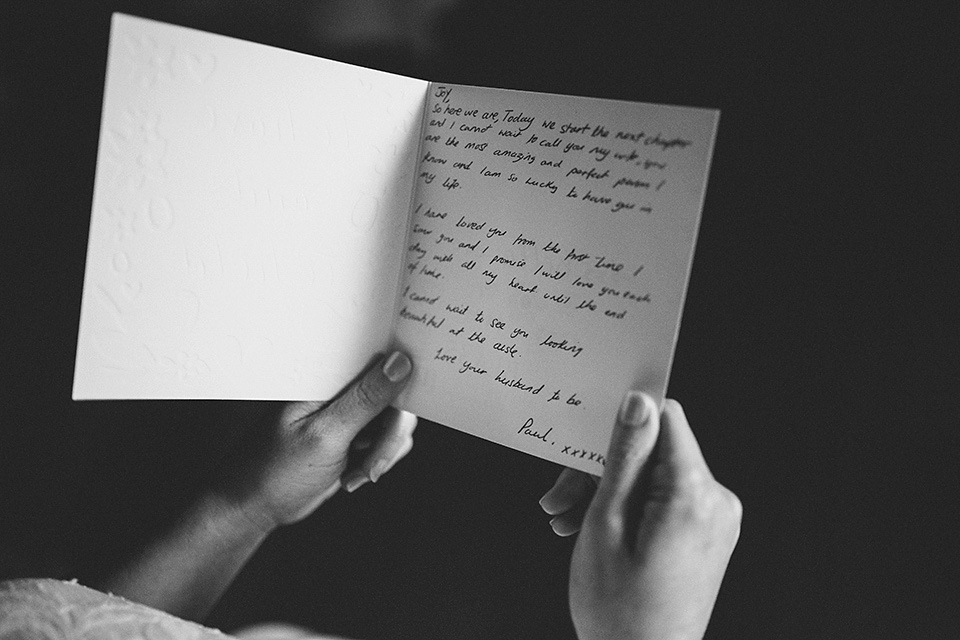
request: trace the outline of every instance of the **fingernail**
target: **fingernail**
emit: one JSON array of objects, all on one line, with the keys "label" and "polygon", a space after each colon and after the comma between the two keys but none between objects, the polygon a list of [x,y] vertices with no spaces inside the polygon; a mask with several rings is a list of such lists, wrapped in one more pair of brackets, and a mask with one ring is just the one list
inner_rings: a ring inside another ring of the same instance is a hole
[{"label": "fingernail", "polygon": [[371,469],[369,473],[369,478],[372,482],[376,483],[379,478],[389,469],[390,461],[385,459],[379,459]]},{"label": "fingernail", "polygon": [[383,366],[383,372],[388,379],[392,382],[397,382],[407,377],[412,369],[412,364],[409,358],[401,352],[395,350],[385,362]]},{"label": "fingernail", "polygon": [[553,518],[549,521],[549,522],[551,529],[558,535],[560,535],[557,530],[557,523],[560,517],[561,516],[557,516]]},{"label": "fingernail", "polygon": [[551,528],[556,535],[560,537],[568,537],[575,533],[578,529],[567,526],[563,526],[565,522],[562,520],[562,516],[559,515],[550,520],[550,524]]},{"label": "fingernail", "polygon": [[344,485],[345,490],[349,493],[351,493],[368,482],[369,478],[365,476],[361,475],[356,475],[347,481]]},{"label": "fingernail", "polygon": [[555,509],[552,503],[552,495],[554,491],[554,487],[544,494],[539,501],[540,508],[546,513],[552,515],[555,513]]},{"label": "fingernail", "polygon": [[648,420],[650,416],[650,403],[645,400],[645,396],[642,392],[635,390],[631,390],[626,395],[621,406],[620,413],[620,421],[625,424],[639,427],[644,425]]}]

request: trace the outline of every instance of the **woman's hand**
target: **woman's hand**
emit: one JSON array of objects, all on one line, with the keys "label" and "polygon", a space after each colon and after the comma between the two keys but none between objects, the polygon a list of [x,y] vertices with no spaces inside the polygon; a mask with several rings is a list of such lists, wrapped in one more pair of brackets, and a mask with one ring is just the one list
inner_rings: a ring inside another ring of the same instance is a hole
[{"label": "woman's hand", "polygon": [[[213,487],[188,508],[170,529],[162,532],[96,587],[190,620],[201,621],[264,539],[278,526],[302,519],[344,485],[349,491],[368,479],[375,481],[411,449],[416,416],[386,409],[401,390],[413,367],[408,357],[398,352],[370,367],[330,403],[301,402],[281,405],[279,415],[250,425],[254,430],[243,433],[242,449],[227,460]],[[250,421],[250,409],[259,411],[264,405],[253,403],[229,403],[235,420]]]},{"label": "woman's hand", "polygon": [[276,419],[266,422],[266,429],[237,470],[226,477],[225,492],[237,501],[242,512],[267,530],[303,519],[342,487],[351,492],[368,481],[375,482],[413,448],[412,435],[417,423],[416,416],[387,407],[403,388],[413,367],[409,358],[401,352],[395,352],[369,368],[330,403],[298,402],[284,405]]},{"label": "woman's hand", "polygon": [[[701,638],[705,632],[725,571],[739,535],[742,509],[737,497],[712,477],[680,405],[667,399],[661,416],[649,396],[632,391],[625,400],[615,427],[603,477],[582,520],[582,529],[573,554],[570,579],[570,603],[573,620],[581,640],[629,638],[674,639]],[[580,518],[576,504],[592,492],[592,477],[565,472],[541,503],[548,512],[561,514],[551,524],[561,534],[575,531]]]}]

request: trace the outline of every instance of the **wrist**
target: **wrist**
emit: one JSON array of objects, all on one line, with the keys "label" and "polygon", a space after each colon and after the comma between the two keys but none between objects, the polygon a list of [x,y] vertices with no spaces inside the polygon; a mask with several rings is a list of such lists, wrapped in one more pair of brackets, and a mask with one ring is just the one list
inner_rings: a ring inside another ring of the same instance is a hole
[{"label": "wrist", "polygon": [[195,501],[170,528],[145,545],[141,551],[108,577],[100,588],[131,600],[187,619],[201,621],[249,558],[273,529],[264,522],[246,515],[231,502],[216,494],[205,494]]},{"label": "wrist", "polygon": [[247,504],[241,504],[217,494],[209,494],[200,498],[195,511],[208,529],[216,536],[226,539],[262,540],[280,525],[269,514],[253,505]]}]

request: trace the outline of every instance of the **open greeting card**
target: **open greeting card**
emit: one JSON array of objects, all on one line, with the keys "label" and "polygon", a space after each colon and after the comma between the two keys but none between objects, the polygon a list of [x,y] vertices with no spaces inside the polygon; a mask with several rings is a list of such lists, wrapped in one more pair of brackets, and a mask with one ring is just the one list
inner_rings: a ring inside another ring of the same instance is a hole
[{"label": "open greeting card", "polygon": [[429,419],[561,464],[600,475],[614,418],[625,390],[636,387],[662,399],[672,361],[718,119],[717,111],[427,82],[120,14],[113,18],[82,305],[73,395],[74,399],[325,399],[333,396],[378,353],[397,346],[413,356],[413,377],[397,406]]}]

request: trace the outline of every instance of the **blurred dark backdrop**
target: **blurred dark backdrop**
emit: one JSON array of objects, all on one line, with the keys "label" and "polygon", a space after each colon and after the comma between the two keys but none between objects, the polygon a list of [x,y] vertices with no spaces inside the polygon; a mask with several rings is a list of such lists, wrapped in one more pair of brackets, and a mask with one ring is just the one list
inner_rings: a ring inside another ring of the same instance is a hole
[{"label": "blurred dark backdrop", "polygon": [[[70,393],[110,12],[122,11],[432,80],[719,108],[723,113],[669,395],[682,400],[716,476],[740,495],[746,507],[743,534],[715,611],[709,638],[960,638],[958,426],[957,263],[957,102],[960,61],[948,27],[957,21],[922,4],[901,8],[863,3],[486,2],[269,2],[205,0],[165,2],[52,2],[8,0],[0,6],[0,271],[2,403],[0,407],[0,579],[19,576],[94,577],[116,563],[143,534],[171,519],[242,425],[224,423],[218,403],[73,403]],[[560,468],[436,425],[422,424],[413,453],[378,485],[336,498],[305,522],[276,534],[259,552],[209,621],[225,629],[263,619],[305,623],[326,631],[367,638],[571,638],[565,595],[571,540],[555,539],[536,503]]]}]

